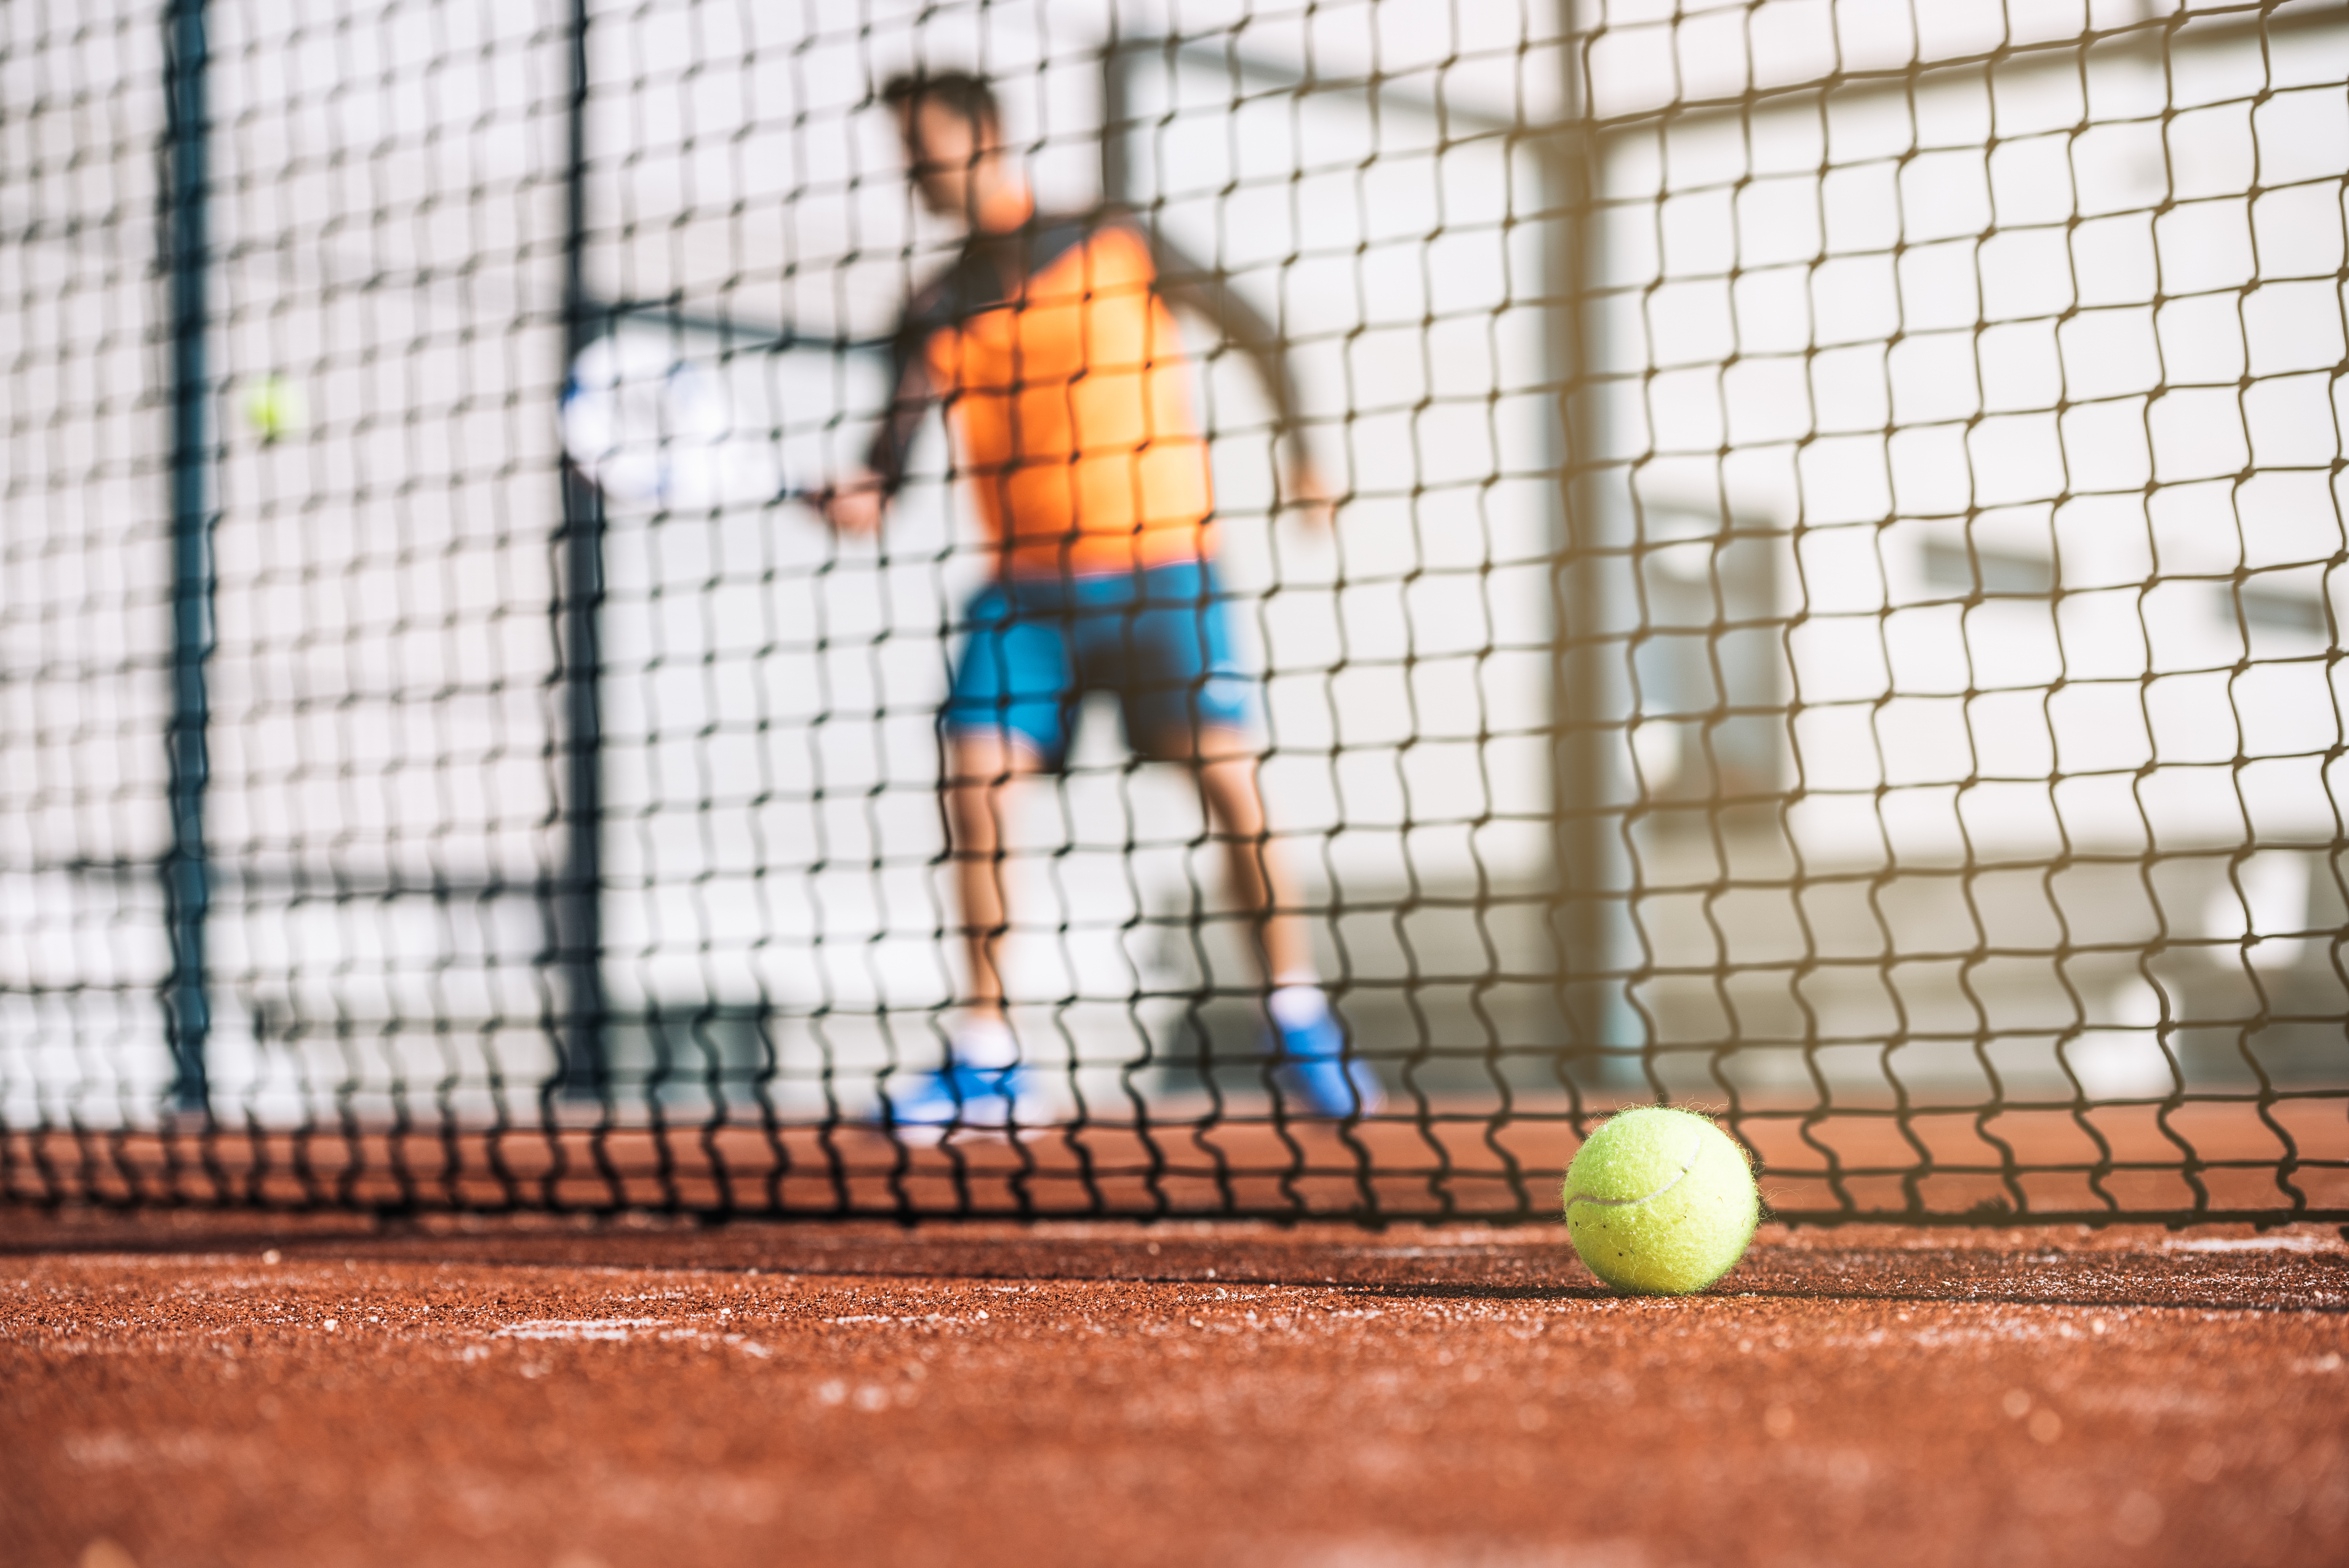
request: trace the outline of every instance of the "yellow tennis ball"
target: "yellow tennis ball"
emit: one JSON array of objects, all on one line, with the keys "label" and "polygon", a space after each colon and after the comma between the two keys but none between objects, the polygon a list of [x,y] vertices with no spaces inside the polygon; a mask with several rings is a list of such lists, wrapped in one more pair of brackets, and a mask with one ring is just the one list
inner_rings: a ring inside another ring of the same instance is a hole
[{"label": "yellow tennis ball", "polygon": [[1574,1247],[1585,1264],[1609,1284],[1630,1293],[1682,1295],[1703,1290],[1726,1274],[1745,1253],[1760,1218],[1759,1192],[1743,1148],[1707,1118],[1672,1108],[1641,1107],[1619,1113],[1593,1132],[1572,1161],[1563,1189],[1566,1221]]},{"label": "yellow tennis ball", "polygon": [[299,387],[284,377],[273,373],[253,382],[243,393],[243,408],[246,419],[265,443],[298,431],[306,421],[306,407]]}]

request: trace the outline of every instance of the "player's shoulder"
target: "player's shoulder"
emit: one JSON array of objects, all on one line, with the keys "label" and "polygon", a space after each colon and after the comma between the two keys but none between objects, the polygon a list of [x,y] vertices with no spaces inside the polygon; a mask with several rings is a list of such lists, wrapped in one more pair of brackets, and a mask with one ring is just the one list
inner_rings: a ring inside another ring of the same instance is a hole
[{"label": "player's shoulder", "polygon": [[1031,225],[1030,253],[1030,270],[1039,271],[1075,248],[1103,242],[1137,244],[1146,252],[1149,239],[1141,222],[1128,208],[1106,204],[1076,211],[1037,215]]},{"label": "player's shoulder", "polygon": [[1121,244],[1128,244],[1155,282],[1176,284],[1195,283],[1207,271],[1164,232],[1154,213],[1121,204],[1106,203],[1092,211],[1087,217],[1094,234],[1113,236]]},{"label": "player's shoulder", "polygon": [[1040,216],[1031,227],[1029,254],[1030,276],[1041,279],[1079,254],[1085,256],[1084,273],[1092,286],[1099,286],[1103,276],[1147,285],[1156,282],[1156,252],[1143,221],[1125,208],[1103,205],[1071,212]]},{"label": "player's shoulder", "polygon": [[1148,216],[1127,203],[1103,202],[1071,217],[1071,221],[1082,222],[1092,233],[1115,232],[1146,241],[1148,237]]},{"label": "player's shoulder", "polygon": [[918,335],[948,324],[968,311],[968,297],[972,292],[968,254],[959,255],[910,290],[901,309],[899,335]]}]

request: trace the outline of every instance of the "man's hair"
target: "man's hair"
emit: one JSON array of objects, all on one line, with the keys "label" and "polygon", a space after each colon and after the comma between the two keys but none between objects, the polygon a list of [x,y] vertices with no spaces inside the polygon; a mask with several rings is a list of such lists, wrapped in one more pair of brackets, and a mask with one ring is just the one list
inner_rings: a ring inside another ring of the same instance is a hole
[{"label": "man's hair", "polygon": [[983,78],[965,71],[917,71],[893,76],[880,89],[881,101],[905,119],[910,128],[917,126],[916,116],[925,105],[934,105],[959,116],[977,132],[1001,127],[999,108],[994,92]]}]

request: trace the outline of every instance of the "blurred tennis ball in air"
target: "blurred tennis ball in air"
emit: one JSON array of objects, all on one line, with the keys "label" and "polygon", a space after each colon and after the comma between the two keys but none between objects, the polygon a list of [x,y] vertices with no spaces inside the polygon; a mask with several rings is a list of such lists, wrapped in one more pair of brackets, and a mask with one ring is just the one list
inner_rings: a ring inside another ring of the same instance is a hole
[{"label": "blurred tennis ball in air", "polygon": [[307,424],[306,402],[299,387],[281,375],[271,373],[254,379],[244,389],[241,405],[246,421],[265,444],[298,432]]},{"label": "blurred tennis ball in air", "polygon": [[1563,1191],[1566,1221],[1575,1251],[1594,1274],[1619,1291],[1681,1295],[1703,1290],[1731,1270],[1745,1253],[1759,1220],[1759,1193],[1742,1148],[1709,1119],[1676,1109],[1651,1106],[1624,1110],[1594,1131],[1570,1165]]}]

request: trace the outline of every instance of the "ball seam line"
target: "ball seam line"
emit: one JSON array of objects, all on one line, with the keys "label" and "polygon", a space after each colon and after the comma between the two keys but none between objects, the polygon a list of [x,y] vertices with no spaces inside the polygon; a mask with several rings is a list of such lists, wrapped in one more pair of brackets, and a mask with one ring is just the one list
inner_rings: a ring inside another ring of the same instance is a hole
[{"label": "ball seam line", "polygon": [[1704,1128],[1692,1129],[1691,1150],[1680,1171],[1660,1187],[1643,1195],[1611,1199],[1576,1193],[1568,1198],[1567,1206],[1569,1210],[1578,1202],[1609,1207],[1634,1206],[1652,1202],[1668,1193],[1689,1175],[1702,1154]]}]

